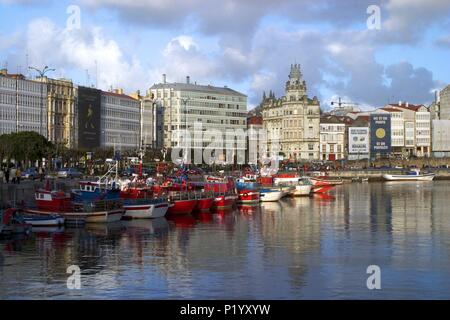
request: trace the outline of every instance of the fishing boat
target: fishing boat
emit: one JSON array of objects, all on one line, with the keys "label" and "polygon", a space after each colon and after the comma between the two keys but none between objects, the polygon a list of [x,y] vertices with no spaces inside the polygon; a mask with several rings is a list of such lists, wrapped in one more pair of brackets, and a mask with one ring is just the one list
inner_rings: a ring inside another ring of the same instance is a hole
[{"label": "fishing boat", "polygon": [[200,211],[202,212],[209,211],[212,207],[214,203],[214,197],[211,195],[206,194],[202,194],[198,197],[197,201],[194,211]]},{"label": "fishing boat", "polygon": [[299,184],[295,186],[295,190],[293,191],[293,195],[296,196],[309,196],[311,193],[312,189],[312,185],[310,184]]},{"label": "fishing boat", "polygon": [[120,199],[120,190],[117,186],[114,181],[110,183],[103,183],[100,181],[80,181],[79,185],[79,189],[72,190],[73,198],[75,202],[105,200]]},{"label": "fishing boat", "polygon": [[33,228],[36,227],[48,227],[63,226],[65,221],[64,217],[63,217],[59,215],[50,215],[46,216],[33,214],[23,214],[22,217],[24,222],[31,225]]},{"label": "fishing boat", "polygon": [[239,204],[246,205],[258,204],[260,201],[260,193],[258,190],[252,189],[243,189],[238,191],[238,199],[237,201]]},{"label": "fishing boat", "polygon": [[99,200],[97,201],[93,201],[73,202],[71,207],[66,211],[59,211],[59,212],[29,208],[23,209],[27,213],[48,216],[54,216],[56,213],[65,218],[65,222],[72,225],[77,225],[87,223],[107,223],[120,221],[124,213],[122,202],[115,200]]},{"label": "fishing boat", "polygon": [[216,209],[225,209],[232,208],[236,201],[237,200],[235,196],[231,194],[218,194],[220,195],[215,195],[213,204],[213,208]]},{"label": "fishing boat", "polygon": [[18,214],[18,210],[15,208],[8,208],[4,212],[0,214],[0,236],[11,236],[17,234],[28,234],[31,230],[31,225],[25,222],[22,217]]},{"label": "fishing boat", "polygon": [[49,190],[49,185],[44,189],[38,189],[35,193],[35,199],[36,207],[40,210],[57,212],[60,211],[67,211],[72,205],[72,200],[71,195],[62,191],[55,191]]},{"label": "fishing boat", "polygon": [[167,213],[171,215],[182,214],[190,214],[195,208],[197,204],[197,200],[191,193],[187,192],[170,192],[168,197],[169,207]]},{"label": "fishing boat", "polygon": [[399,175],[387,174],[383,174],[383,178],[388,181],[431,181],[434,179],[435,175],[434,173],[427,173],[421,174],[419,169],[414,169],[404,174]]},{"label": "fishing boat", "polygon": [[163,198],[149,199],[141,198],[143,199],[124,200],[123,208],[125,212],[122,218],[140,219],[157,218],[164,217],[167,212],[169,208],[169,203]]},{"label": "fishing boat", "polygon": [[282,190],[275,188],[265,188],[259,190],[260,194],[260,201],[265,202],[278,201],[284,196],[284,192]]},{"label": "fishing boat", "polygon": [[323,185],[325,182],[325,184],[334,186],[343,184],[343,180],[341,178],[337,177],[338,178],[334,178],[327,176],[318,176],[316,177],[310,177],[310,179],[312,183],[314,186],[319,185]]}]

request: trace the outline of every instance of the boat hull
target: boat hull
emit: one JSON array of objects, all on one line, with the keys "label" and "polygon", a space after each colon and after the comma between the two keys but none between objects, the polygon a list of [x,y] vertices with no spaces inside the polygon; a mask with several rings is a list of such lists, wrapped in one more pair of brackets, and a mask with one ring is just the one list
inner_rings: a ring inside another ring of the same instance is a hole
[{"label": "boat hull", "polygon": [[429,173],[431,174],[413,175],[399,175],[383,174],[383,178],[387,181],[431,181],[434,179],[435,175],[434,173]]},{"label": "boat hull", "polygon": [[123,217],[125,218],[138,219],[143,219],[158,218],[163,217],[166,213],[169,207],[168,203],[161,203],[157,204],[144,204],[128,205],[124,205],[125,213]]},{"label": "boat hull", "polygon": [[197,200],[177,200],[172,203],[171,204],[168,209],[168,214],[190,214],[194,209],[197,203]]},{"label": "boat hull", "polygon": [[194,210],[197,211],[209,211],[213,205],[214,199],[215,198],[203,198],[198,200]]},{"label": "boat hull", "polygon": [[255,205],[259,203],[260,199],[260,195],[258,191],[250,190],[243,190],[239,193],[237,202],[240,204],[249,205],[253,204]]},{"label": "boat hull", "polygon": [[280,200],[285,194],[283,191],[260,191],[260,201],[263,202],[275,202]]},{"label": "boat hull", "polygon": [[295,188],[295,189],[292,194],[295,196],[308,196],[311,194],[312,186],[310,185],[297,185]]},{"label": "boat hull", "polygon": [[230,195],[231,196],[217,196],[214,198],[214,202],[213,207],[217,209],[224,209],[231,208],[234,204],[236,200],[235,197]]},{"label": "boat hull", "polygon": [[[114,210],[102,211],[86,213],[80,212],[62,212],[58,214],[65,218],[65,222],[70,224],[77,223],[75,224],[88,223],[108,223],[113,222],[120,221],[124,213],[124,209],[118,209]],[[46,211],[36,210],[27,209],[26,212],[34,214],[53,216],[56,212],[50,212]]]},{"label": "boat hull", "polygon": [[60,226],[64,225],[65,220],[64,217],[60,216],[56,217],[46,217],[43,216],[39,217],[24,217],[23,220],[28,224],[29,224],[34,227],[49,227]]}]

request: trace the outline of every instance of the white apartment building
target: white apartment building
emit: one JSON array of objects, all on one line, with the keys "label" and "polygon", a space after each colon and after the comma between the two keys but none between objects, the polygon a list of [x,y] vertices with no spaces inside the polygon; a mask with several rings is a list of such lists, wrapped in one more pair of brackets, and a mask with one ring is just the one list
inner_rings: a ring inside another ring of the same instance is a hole
[{"label": "white apartment building", "polygon": [[307,90],[305,81],[303,80],[299,64],[291,65],[289,77],[285,87],[285,95],[277,100],[274,95],[266,98],[262,105],[263,125],[267,132],[268,144],[268,151],[274,150],[274,144],[278,144],[280,152],[287,158],[294,160],[318,160],[320,156],[319,140],[320,130],[319,124],[320,120],[320,104],[317,98],[309,99],[307,95]]},{"label": "white apartment building", "polygon": [[346,142],[345,135],[346,125],[343,123],[339,123],[335,121],[332,117],[322,117],[320,125],[320,159],[324,161],[330,161],[341,160],[345,158],[345,146]]},{"label": "white apartment building", "polygon": [[101,125],[101,147],[113,147],[118,150],[135,149],[139,148],[140,144],[140,133],[141,129],[140,118],[141,109],[139,100],[135,99],[130,96],[124,94],[120,88],[114,92],[101,92],[101,115],[100,119]]},{"label": "white apartment building", "polygon": [[[164,140],[164,148],[169,149],[177,147],[184,149],[186,145],[183,140],[187,132],[191,139],[188,143],[192,150],[203,150],[209,146],[214,138],[208,135],[213,132],[218,131],[222,134],[223,141],[222,154],[216,155],[215,162],[224,162],[232,159],[226,159],[225,153],[232,152],[234,156],[238,152],[245,157],[246,145],[246,136],[226,137],[226,132],[235,132],[240,129],[244,134],[247,127],[247,96],[227,87],[217,87],[209,85],[200,85],[190,82],[189,75],[184,83],[168,83],[164,74],[161,83],[155,84],[148,90],[157,104],[163,107],[164,113]],[[200,127],[201,123],[201,130],[194,129]]]},{"label": "white apartment building", "polygon": [[24,76],[19,74],[8,74],[7,70],[4,69],[0,71],[0,134],[5,134],[22,131],[33,131],[41,134],[47,136],[47,85],[36,81],[26,80]]},{"label": "white apartment building", "polygon": [[[399,104],[390,104],[385,108],[401,111],[403,114],[404,138],[404,147],[403,152],[405,155],[422,157],[431,155],[431,114],[428,108],[423,105],[414,105],[412,104],[399,102]],[[399,121],[400,117],[395,118]],[[398,126],[400,126],[400,122],[398,122]]]}]

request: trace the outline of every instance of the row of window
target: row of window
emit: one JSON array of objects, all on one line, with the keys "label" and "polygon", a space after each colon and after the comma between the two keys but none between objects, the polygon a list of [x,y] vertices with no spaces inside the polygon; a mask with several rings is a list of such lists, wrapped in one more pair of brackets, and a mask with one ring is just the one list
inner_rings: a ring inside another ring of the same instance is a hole
[{"label": "row of window", "polygon": [[[15,90],[39,93],[41,92],[41,83],[33,81],[25,80],[17,80],[12,78],[0,76],[0,88],[5,88]],[[45,91],[46,85],[42,83],[43,87],[43,91]],[[16,86],[17,83],[17,88]]]}]

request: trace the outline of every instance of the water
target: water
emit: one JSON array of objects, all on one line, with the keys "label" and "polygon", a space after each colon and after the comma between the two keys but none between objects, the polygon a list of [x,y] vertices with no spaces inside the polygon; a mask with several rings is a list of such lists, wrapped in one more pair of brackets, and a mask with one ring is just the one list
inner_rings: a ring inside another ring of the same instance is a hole
[{"label": "water", "polygon": [[[267,203],[255,210],[238,210],[226,213],[197,215],[172,219],[120,222],[110,225],[90,225],[80,229],[66,229],[60,232],[38,232],[25,239],[0,240],[0,298],[53,299],[81,298],[86,299],[283,299],[387,299],[450,299],[450,181],[436,181],[429,183],[357,183],[339,186],[327,197],[285,199],[280,203]],[[67,268],[70,264],[81,267],[81,290],[67,290]],[[370,275],[366,273],[368,265],[378,265],[381,270],[381,290],[369,290],[365,284]]]}]

